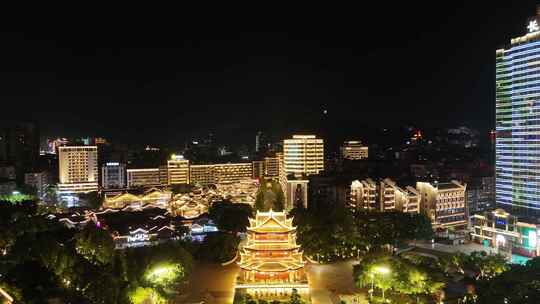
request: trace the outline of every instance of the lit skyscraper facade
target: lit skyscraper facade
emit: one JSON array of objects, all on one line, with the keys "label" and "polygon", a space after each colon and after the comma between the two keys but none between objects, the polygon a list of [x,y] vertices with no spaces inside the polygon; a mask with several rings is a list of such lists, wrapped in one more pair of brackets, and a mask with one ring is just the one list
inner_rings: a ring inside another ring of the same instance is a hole
[{"label": "lit skyscraper facade", "polygon": [[540,10],[537,10],[537,16],[529,19],[525,35],[511,40],[510,44],[506,47],[496,51],[496,203],[501,206],[527,208],[524,210],[540,210]]}]

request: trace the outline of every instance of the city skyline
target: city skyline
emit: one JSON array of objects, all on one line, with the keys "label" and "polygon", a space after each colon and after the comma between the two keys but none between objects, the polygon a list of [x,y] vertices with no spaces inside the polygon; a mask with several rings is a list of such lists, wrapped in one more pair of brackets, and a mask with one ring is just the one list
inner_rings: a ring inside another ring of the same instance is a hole
[{"label": "city skyline", "polygon": [[[467,125],[485,132],[494,127],[494,90],[493,51],[523,31],[523,22],[534,10],[534,1],[516,7],[510,4],[489,7],[479,4],[456,4],[444,10],[425,4],[397,6],[392,10],[382,7],[372,9],[372,17],[343,24],[314,24],[311,32],[294,23],[257,31],[241,27],[220,29],[201,27],[174,32],[173,28],[151,35],[110,32],[101,27],[76,29],[80,35],[74,36],[71,31],[6,33],[1,35],[7,43],[1,54],[13,59],[2,74],[2,98],[13,110],[5,113],[16,119],[37,120],[45,136],[110,136],[113,140],[133,143],[138,141],[164,143],[179,142],[211,132],[220,133],[227,141],[251,139],[258,130],[272,131],[284,137],[288,133],[316,132],[322,117],[326,116],[329,125],[339,125],[357,132],[367,127],[384,127],[407,124],[429,127]],[[432,111],[432,106],[440,106],[445,111]],[[503,15],[506,23],[498,24]],[[24,111],[30,104],[32,111]]]}]

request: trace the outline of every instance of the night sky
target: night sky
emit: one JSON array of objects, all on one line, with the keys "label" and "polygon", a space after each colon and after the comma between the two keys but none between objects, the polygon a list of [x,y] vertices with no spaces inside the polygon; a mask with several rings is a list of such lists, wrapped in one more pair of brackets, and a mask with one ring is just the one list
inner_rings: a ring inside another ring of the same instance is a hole
[{"label": "night sky", "polygon": [[42,27],[28,31],[0,33],[2,65],[0,83],[1,117],[38,120],[44,136],[102,136],[127,143],[181,143],[187,139],[211,132],[224,141],[251,143],[258,129],[279,135],[318,129],[323,109],[328,111],[327,122],[336,132],[346,130],[349,135],[361,137],[367,128],[396,126],[410,124],[422,127],[440,127],[466,125],[486,131],[494,127],[494,51],[525,31],[526,18],[534,15],[536,1],[516,1],[446,1],[446,6],[410,0],[397,5],[382,1],[379,7],[343,7],[265,16],[253,14],[248,18],[230,16],[218,18],[209,15],[191,20],[145,21],[108,24],[96,22],[82,26]]}]

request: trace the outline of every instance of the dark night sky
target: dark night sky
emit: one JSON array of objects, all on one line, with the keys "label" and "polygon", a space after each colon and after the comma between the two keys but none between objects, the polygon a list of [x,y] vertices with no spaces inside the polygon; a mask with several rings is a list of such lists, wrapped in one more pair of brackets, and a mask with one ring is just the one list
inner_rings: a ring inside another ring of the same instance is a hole
[{"label": "dark night sky", "polygon": [[426,127],[468,125],[486,131],[493,127],[494,116],[494,50],[525,31],[526,18],[535,14],[536,1],[494,1],[447,1],[446,6],[409,1],[396,5],[383,1],[379,7],[347,8],[297,14],[242,18],[204,18],[181,22],[147,22],[58,27],[0,34],[2,66],[0,77],[1,116],[39,120],[44,135],[99,135],[126,142],[180,143],[190,136],[212,132],[224,140],[251,141],[257,129],[281,134],[315,129],[323,108],[328,109],[330,124],[337,130],[347,129],[361,137],[364,126],[381,127],[411,124]]}]

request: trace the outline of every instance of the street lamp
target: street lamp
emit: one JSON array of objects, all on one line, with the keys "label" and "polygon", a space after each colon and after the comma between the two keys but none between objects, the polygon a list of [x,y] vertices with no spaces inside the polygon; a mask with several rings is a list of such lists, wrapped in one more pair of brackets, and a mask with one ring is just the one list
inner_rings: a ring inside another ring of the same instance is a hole
[{"label": "street lamp", "polygon": [[[372,285],[372,295],[374,288],[374,278],[375,274],[373,273],[377,273],[384,276],[385,275],[389,274],[391,271],[388,267],[382,266],[378,266],[373,268],[373,272],[371,273]],[[385,300],[384,289],[382,288],[382,293],[383,303]]]}]

